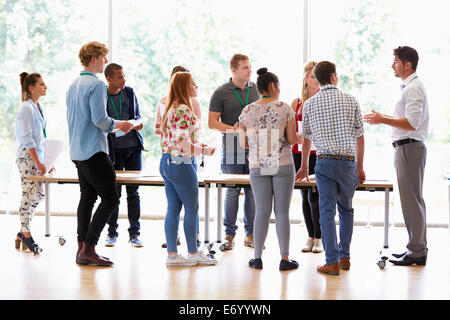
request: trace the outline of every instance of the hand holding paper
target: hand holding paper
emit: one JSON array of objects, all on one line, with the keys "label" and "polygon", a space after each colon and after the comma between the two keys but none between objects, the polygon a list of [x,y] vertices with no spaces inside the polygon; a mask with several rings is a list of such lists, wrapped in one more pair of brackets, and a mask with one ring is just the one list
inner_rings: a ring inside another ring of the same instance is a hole
[{"label": "hand holding paper", "polygon": [[50,171],[54,171],[54,167],[53,166],[56,161],[57,157],[61,154],[64,144],[62,141],[47,139],[45,141],[44,156],[44,160],[43,165],[44,165],[46,169],[46,173],[47,173],[49,169]]}]

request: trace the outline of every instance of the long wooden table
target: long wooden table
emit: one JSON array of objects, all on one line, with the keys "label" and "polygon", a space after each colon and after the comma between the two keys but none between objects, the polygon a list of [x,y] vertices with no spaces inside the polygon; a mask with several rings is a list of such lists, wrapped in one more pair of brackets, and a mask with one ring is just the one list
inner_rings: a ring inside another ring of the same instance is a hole
[{"label": "long wooden table", "polygon": [[[222,241],[222,212],[223,208],[222,199],[222,189],[225,187],[248,187],[250,184],[249,175],[231,174],[221,174],[214,177],[208,177],[204,179],[203,183],[210,185],[215,184],[217,188],[217,199],[218,197],[217,206],[217,239],[216,243],[221,250],[220,245]],[[384,192],[385,196],[384,203],[385,212],[384,217],[384,240],[383,247],[388,249],[389,243],[389,202],[390,192],[393,191],[393,185],[390,181],[384,180],[369,180],[357,186],[357,191]],[[309,182],[305,181],[296,182],[294,188],[297,189],[314,189],[318,187],[314,179]],[[207,211],[209,215],[209,207],[206,207],[205,212],[205,218]],[[212,250],[213,252],[217,251],[215,246]]]},{"label": "long wooden table", "polygon": [[[34,175],[27,176],[28,180],[40,181],[44,183],[45,193],[45,237],[51,237],[50,226],[51,213],[50,206],[51,195],[50,188],[50,184],[78,184],[78,177],[76,171],[67,171],[65,172],[57,172],[50,174],[46,174],[42,176]],[[160,186],[164,186],[163,178],[159,175],[146,174],[140,171],[116,171],[116,179],[117,183],[127,185],[135,185]]]},{"label": "long wooden table", "polygon": [[[204,177],[199,176],[199,186],[205,189],[205,227],[204,242],[209,245],[210,252],[215,252],[215,246],[219,246],[222,242],[222,214],[223,210],[222,189],[225,187],[246,187],[250,185],[249,175],[243,175],[219,174],[213,177]],[[51,217],[50,202],[51,197],[50,184],[54,183],[61,184],[78,184],[78,179],[76,172],[57,172],[41,176],[29,175],[26,179],[37,181],[42,181],[45,186],[45,234],[48,238],[51,235],[50,230],[50,221]],[[370,180],[357,186],[357,191],[369,191],[371,192],[380,191],[385,193],[384,239],[384,248],[388,248],[389,218],[389,200],[390,192],[393,191],[393,184],[385,180]],[[138,171],[116,171],[116,180],[118,184],[128,185],[151,186],[164,186],[163,178],[159,175],[153,175]],[[210,220],[210,188],[215,185],[217,188],[217,239],[211,243],[209,230]],[[295,183],[295,189],[312,189],[317,188],[316,182],[312,179],[311,182],[303,181]]]}]

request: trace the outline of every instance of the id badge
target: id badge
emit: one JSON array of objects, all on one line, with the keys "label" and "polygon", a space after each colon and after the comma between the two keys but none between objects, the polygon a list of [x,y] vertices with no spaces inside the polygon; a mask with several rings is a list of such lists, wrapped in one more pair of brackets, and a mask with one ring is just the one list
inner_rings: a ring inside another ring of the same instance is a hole
[{"label": "id badge", "polygon": [[120,130],[119,130],[115,132],[116,137],[120,137],[126,135],[126,133]]}]

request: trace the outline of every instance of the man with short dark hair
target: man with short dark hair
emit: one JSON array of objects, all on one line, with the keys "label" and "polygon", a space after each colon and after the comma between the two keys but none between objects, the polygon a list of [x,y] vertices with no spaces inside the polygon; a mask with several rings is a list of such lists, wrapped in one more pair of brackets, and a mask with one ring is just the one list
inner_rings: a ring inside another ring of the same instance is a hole
[{"label": "man with short dark hair", "polygon": [[[230,67],[232,75],[228,82],[217,88],[212,95],[210,102],[208,124],[210,129],[218,130],[223,134],[221,168],[222,172],[228,174],[249,174],[248,149],[244,149],[240,146],[238,138],[238,118],[246,105],[259,100],[260,96],[257,89],[256,84],[250,81],[251,71],[251,66],[248,56],[241,54],[235,54],[230,61]],[[239,202],[240,188],[227,188],[224,204],[225,245],[226,249],[232,249],[237,228],[236,222],[239,206]],[[244,226],[246,236],[244,240],[244,245],[253,247],[253,228],[255,213],[254,195],[250,187],[245,187],[244,190],[245,197],[244,202]]]},{"label": "man with short dark hair", "polygon": [[[364,147],[364,135],[363,122],[359,104],[355,98],[341,91],[337,87],[338,80],[335,65],[327,61],[321,61],[314,67],[313,72],[320,85],[321,89],[317,94],[305,101],[302,114],[303,130],[304,139],[302,149],[303,158],[301,166],[296,176],[296,180],[308,179],[309,166],[309,157],[312,141],[317,148],[316,153],[317,157],[315,173],[319,196],[320,223],[322,231],[322,240],[326,258],[326,265],[316,267],[319,272],[334,275],[339,275],[341,269],[346,270],[350,269],[350,246],[353,229],[353,216],[352,199],[358,184],[365,182],[365,173],[363,169]],[[337,242],[335,218],[337,204],[339,214],[339,227],[340,243]]]},{"label": "man with short dark hair", "polygon": [[[115,63],[110,63],[105,69],[104,73],[108,82],[107,93],[107,112],[110,117],[119,120],[136,120],[141,119],[138,102],[133,89],[125,85],[126,81],[122,66]],[[141,153],[143,149],[143,139],[139,131],[143,128],[143,124],[139,123],[134,129],[125,134],[120,131],[108,134],[109,155],[114,165],[115,170],[131,170],[138,171],[142,170],[142,160]],[[127,200],[128,218],[130,225],[128,229],[129,235],[129,241],[133,247],[143,247],[143,242],[139,239],[140,231],[140,199],[138,190],[138,186],[126,186]],[[109,247],[114,246],[117,240],[118,234],[117,230],[118,226],[119,205],[111,215],[108,221],[109,228],[105,245]],[[118,185],[117,190],[120,199],[121,193],[122,185]]]},{"label": "man with short dark hair", "polygon": [[427,150],[424,142],[428,135],[428,128],[429,118],[427,97],[424,86],[416,73],[419,57],[416,50],[407,46],[403,46],[394,49],[394,60],[392,67],[396,76],[403,80],[401,97],[395,108],[394,116],[384,115],[374,110],[363,117],[368,124],[384,124],[392,127],[393,146],[395,150],[394,166],[396,170],[401,206],[409,238],[406,252],[392,255],[400,260],[388,260],[397,265],[425,265],[427,258],[426,221],[426,208],[422,193]]},{"label": "man with short dark hair", "polygon": [[[71,85],[66,93],[67,119],[69,132],[70,152],[70,157],[76,166],[80,188],[80,199],[77,211],[77,231],[78,249],[76,255],[76,263],[84,265],[109,266],[113,264],[110,260],[97,254],[95,250],[99,237],[109,217],[118,204],[119,200],[117,193],[115,171],[107,153],[108,151],[106,133],[115,130],[120,130],[126,133],[133,129],[133,124],[128,121],[115,120],[109,117],[106,112],[106,85],[97,78],[96,74],[102,73],[107,60],[106,56],[109,51],[104,44],[97,42],[91,42],[86,44],[80,49],[79,56],[83,69],[79,76]],[[93,216],[92,211],[98,196],[101,200]]]}]

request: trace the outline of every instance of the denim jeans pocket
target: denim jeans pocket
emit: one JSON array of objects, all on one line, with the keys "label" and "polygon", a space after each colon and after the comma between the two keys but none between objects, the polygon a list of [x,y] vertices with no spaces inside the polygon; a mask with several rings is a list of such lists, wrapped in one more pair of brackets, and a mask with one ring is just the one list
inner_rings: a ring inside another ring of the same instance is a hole
[{"label": "denim jeans pocket", "polygon": [[180,173],[180,169],[182,165],[182,163],[177,163],[173,162],[169,159],[167,159],[167,167],[166,174],[171,177],[178,177]]}]

